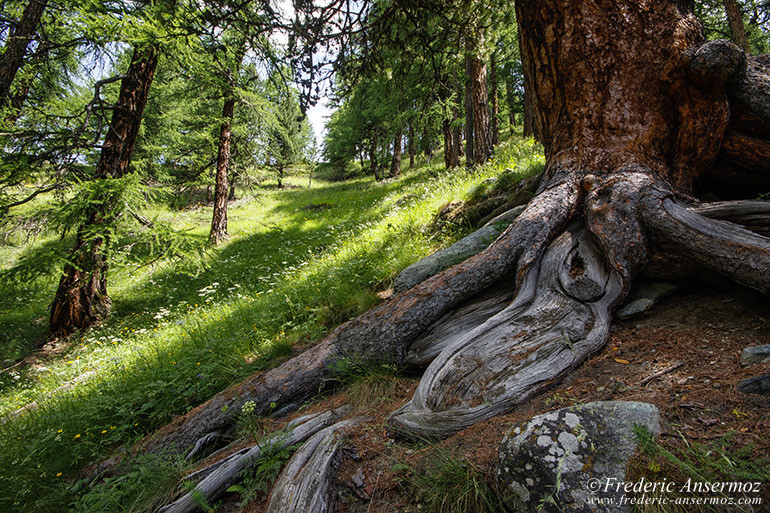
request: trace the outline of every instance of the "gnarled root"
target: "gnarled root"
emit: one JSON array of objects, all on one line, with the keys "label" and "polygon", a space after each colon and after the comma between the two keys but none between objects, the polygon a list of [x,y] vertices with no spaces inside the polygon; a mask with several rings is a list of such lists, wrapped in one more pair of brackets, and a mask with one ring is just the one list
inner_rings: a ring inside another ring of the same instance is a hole
[{"label": "gnarled root", "polygon": [[549,246],[540,264],[532,266],[525,275],[515,300],[505,309],[474,330],[459,335],[428,367],[411,401],[392,415],[390,425],[398,432],[425,437],[442,438],[462,428],[505,412],[550,385],[603,346],[607,340],[610,321],[609,309],[623,289],[620,277],[607,267],[585,228],[574,223]]},{"label": "gnarled root", "polygon": [[314,513],[324,513],[333,509],[333,479],[335,475],[344,444],[344,430],[353,427],[363,421],[363,416],[340,422],[319,432],[309,439],[290,459],[273,488],[266,513],[301,512]]},{"label": "gnarled root", "polygon": [[187,513],[200,510],[200,497],[209,501],[216,499],[231,485],[239,481],[242,477],[242,472],[262,456],[267,448],[276,447],[288,447],[302,442],[321,430],[332,424],[340,417],[342,412],[329,411],[325,413],[305,416],[296,419],[283,430],[272,435],[261,443],[241,450],[221,461],[186,478],[186,480],[200,480],[195,488],[170,504],[160,509],[157,513]]}]

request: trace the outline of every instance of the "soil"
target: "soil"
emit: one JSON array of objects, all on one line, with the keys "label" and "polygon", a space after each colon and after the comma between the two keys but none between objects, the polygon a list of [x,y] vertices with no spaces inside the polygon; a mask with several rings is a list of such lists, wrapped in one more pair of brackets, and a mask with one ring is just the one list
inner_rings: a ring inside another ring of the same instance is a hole
[{"label": "soil", "polygon": [[[752,458],[770,458],[770,401],[766,396],[742,394],[736,390],[737,383],[744,379],[770,372],[770,363],[740,368],[739,359],[743,347],[770,343],[770,299],[752,291],[729,284],[694,283],[684,285],[645,314],[625,321],[615,320],[607,346],[558,385],[508,414],[471,427],[438,444],[418,443],[391,439],[386,428],[387,414],[410,399],[418,377],[391,377],[385,389],[377,388],[377,397],[357,397],[354,415],[367,414],[372,420],[348,435],[350,448],[341,462],[337,478],[338,493],[335,511],[349,513],[406,512],[422,510],[420,493],[412,484],[414,476],[423,472],[439,455],[450,454],[482,472],[491,482],[498,448],[505,433],[515,424],[536,415],[575,404],[603,400],[645,401],[656,405],[661,413],[662,434],[657,440],[662,447],[674,452],[689,444],[719,442],[723,448],[752,447]],[[349,388],[332,396],[318,400],[301,412],[320,411],[344,404],[352,398],[353,390]],[[652,459],[639,453],[629,466],[629,479],[650,472]],[[252,501],[242,511],[257,513],[263,511],[267,499],[263,496]],[[763,492],[763,508],[770,504],[770,486],[765,482]],[[659,476],[677,470],[658,460],[664,466],[655,468]],[[380,402],[367,409],[367,401]],[[231,504],[225,511],[238,511]]]}]

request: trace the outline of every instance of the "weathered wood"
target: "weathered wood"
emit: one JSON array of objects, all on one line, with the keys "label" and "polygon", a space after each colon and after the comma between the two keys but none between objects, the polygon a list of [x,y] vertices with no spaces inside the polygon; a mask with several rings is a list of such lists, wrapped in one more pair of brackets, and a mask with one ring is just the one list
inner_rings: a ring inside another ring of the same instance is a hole
[{"label": "weathered wood", "polygon": [[711,219],[717,219],[734,223],[754,232],[766,237],[770,237],[770,201],[742,200],[722,202],[704,203],[697,206],[688,208],[692,212]]},{"label": "weathered wood", "polygon": [[526,273],[515,300],[504,310],[477,328],[458,336],[428,367],[411,401],[392,415],[388,423],[396,432],[419,437],[442,438],[460,429],[502,413],[549,386],[603,346],[608,338],[610,319],[609,309],[623,291],[620,276],[607,267],[584,227],[574,223],[550,245],[539,266],[532,266]]},{"label": "weathered wood", "polygon": [[436,358],[444,348],[451,344],[454,340],[479,326],[508,306],[514,297],[515,285],[515,280],[511,279],[510,282],[504,282],[482,293],[468,301],[468,303],[454,310],[440,319],[426,331],[424,335],[410,345],[406,358],[406,363],[410,365],[426,366]]},{"label": "weathered wood", "polygon": [[737,282],[765,293],[770,293],[770,239],[733,223],[716,219],[710,219],[697,213],[668,197],[657,194],[651,194],[643,197],[644,222],[653,240],[676,252],[679,256],[727,277]]},{"label": "weathered wood", "polygon": [[340,411],[330,411],[322,414],[311,415],[298,418],[288,425],[285,429],[275,433],[261,443],[241,450],[223,460],[186,478],[202,478],[195,488],[170,504],[158,510],[158,513],[187,513],[199,510],[199,503],[194,497],[202,497],[208,501],[216,499],[230,486],[240,481],[243,470],[253,465],[268,447],[289,447],[305,440],[320,430],[330,425],[340,417]]},{"label": "weathered wood", "polygon": [[302,512],[307,513],[325,513],[333,509],[333,481],[344,445],[345,430],[354,427],[366,418],[360,417],[340,422],[315,434],[297,450],[287,464],[273,488],[266,513]]}]

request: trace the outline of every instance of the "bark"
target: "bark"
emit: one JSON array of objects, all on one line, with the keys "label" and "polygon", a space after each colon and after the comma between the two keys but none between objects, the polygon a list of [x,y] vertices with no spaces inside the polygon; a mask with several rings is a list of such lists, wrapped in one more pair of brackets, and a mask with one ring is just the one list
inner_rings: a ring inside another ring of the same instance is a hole
[{"label": "bark", "polygon": [[505,82],[506,100],[508,105],[509,113],[509,120],[510,134],[513,135],[513,131],[516,124],[515,101],[514,102],[515,95],[514,95],[512,79],[506,78]]},{"label": "bark", "polygon": [[464,126],[465,136],[465,147],[466,167],[471,167],[475,161],[474,156],[474,110],[472,62],[473,56],[472,52],[473,50],[472,42],[467,38],[465,45],[465,71],[466,75],[465,88],[465,122]]},{"label": "bark", "polygon": [[23,12],[19,23],[13,24],[7,37],[5,46],[0,61],[0,109],[8,104],[11,85],[18,71],[22,65],[27,48],[36,33],[40,20],[49,0],[30,0]]},{"label": "bark", "polygon": [[199,480],[193,491],[184,494],[173,502],[160,509],[157,513],[188,513],[200,510],[200,497],[212,502],[226,491],[228,487],[240,481],[245,470],[253,465],[268,449],[284,448],[303,442],[320,430],[324,430],[339,418],[339,413],[331,411],[322,414],[308,415],[297,419],[289,424],[286,429],[273,434],[267,439],[258,444],[243,449],[205,469],[186,477],[184,481]]},{"label": "bark", "polygon": [[[106,317],[111,309],[111,301],[107,293],[108,249],[110,244],[109,231],[118,213],[116,207],[119,202],[111,193],[89,205],[85,222],[79,227],[74,248],[70,252],[69,262],[64,269],[51,308],[48,331],[55,336],[65,336],[78,329],[84,329]],[[157,48],[153,44],[134,50],[131,63],[125,77],[122,81],[117,103],[103,145],[95,176],[96,180],[108,180],[121,177],[128,172],[133,148],[138,134],[144,109],[158,60]]]},{"label": "bark", "polygon": [[[472,94],[473,108],[473,165],[481,165],[487,162],[492,154],[492,141],[490,129],[490,113],[487,86],[487,67],[482,57],[475,53],[471,59]],[[480,35],[478,39],[480,45],[483,44],[483,39]]]},{"label": "bark", "polygon": [[455,148],[453,137],[454,133],[451,124],[451,120],[445,118],[442,122],[442,128],[444,143],[444,161],[446,169],[450,169],[458,165],[451,151]]},{"label": "bark", "polygon": [[389,177],[392,178],[399,176],[401,172],[402,141],[402,133],[399,129],[394,137],[392,158]]},{"label": "bark", "polygon": [[725,8],[733,42],[737,44],[747,55],[751,53],[750,47],[746,33],[742,15],[737,0],[724,0],[723,3]]},{"label": "bark", "polygon": [[409,165],[410,169],[414,167],[415,151],[415,147],[414,140],[415,136],[414,123],[413,119],[410,119],[408,123],[408,143]]},{"label": "bark", "polygon": [[376,130],[373,130],[370,143],[369,150],[369,158],[371,169],[376,181],[380,181],[381,177],[379,173],[379,167],[377,155],[377,141],[378,139]]},{"label": "bark", "polygon": [[305,443],[290,459],[274,486],[265,513],[301,512],[326,513],[334,510],[334,478],[342,455],[345,442],[345,430],[349,430],[366,419],[361,417],[340,422],[317,433]]},{"label": "bark", "polygon": [[[534,110],[536,106],[533,99],[533,84],[530,82],[531,76],[525,72],[523,78],[523,118],[522,122],[523,126],[523,134],[526,138],[531,136],[538,140],[540,139],[535,132],[534,117]],[[519,51],[521,55],[523,50],[522,45],[523,45],[521,32],[518,33]]]},{"label": "bark", "polygon": [[228,180],[228,175],[230,160],[232,133],[231,127],[236,99],[232,97],[227,97],[224,102],[222,116],[223,121],[220,130],[216,170],[213,214],[209,238],[212,244],[217,245],[228,237],[227,226]]},{"label": "bark", "polygon": [[490,57],[488,93],[489,99],[490,121],[490,143],[492,148],[500,143],[500,138],[498,122],[499,108],[498,102],[497,77],[497,67],[495,53],[493,52]]}]

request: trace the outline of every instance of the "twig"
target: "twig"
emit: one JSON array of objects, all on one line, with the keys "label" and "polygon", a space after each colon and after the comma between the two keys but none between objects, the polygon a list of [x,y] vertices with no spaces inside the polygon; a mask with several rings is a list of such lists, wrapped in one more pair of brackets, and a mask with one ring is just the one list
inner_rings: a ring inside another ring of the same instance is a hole
[{"label": "twig", "polygon": [[377,490],[377,488],[382,471],[378,471],[373,490],[371,495],[369,504],[367,508],[367,513],[369,513],[374,502],[374,500]]},{"label": "twig", "polygon": [[689,360],[675,364],[664,369],[649,376],[640,382],[640,386],[643,386],[647,384],[651,381],[659,377],[669,373],[680,368],[689,363]]}]

